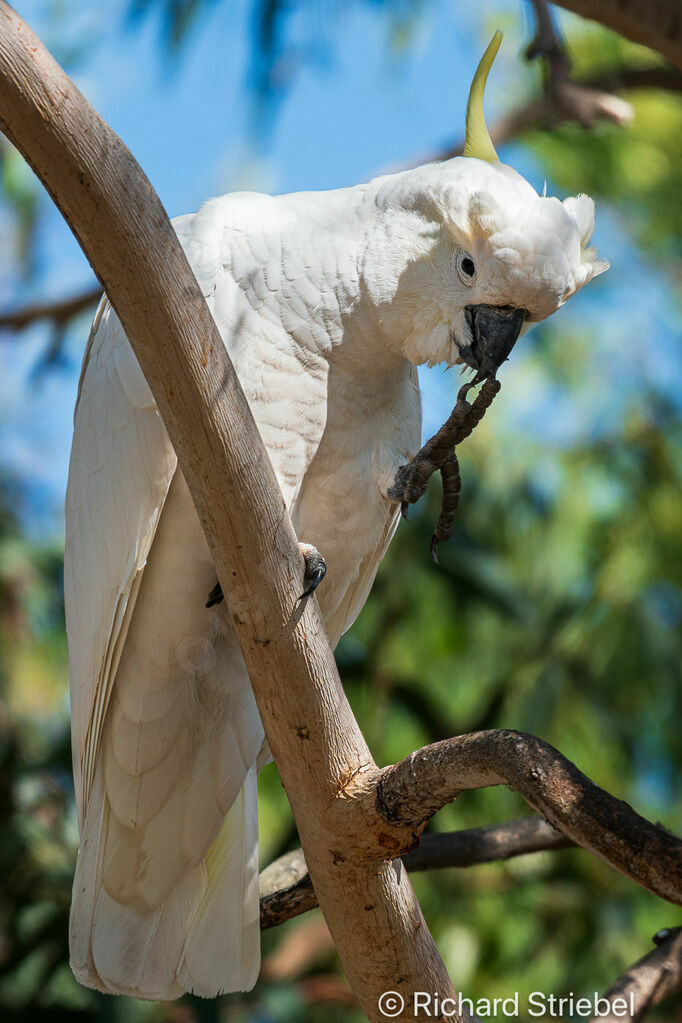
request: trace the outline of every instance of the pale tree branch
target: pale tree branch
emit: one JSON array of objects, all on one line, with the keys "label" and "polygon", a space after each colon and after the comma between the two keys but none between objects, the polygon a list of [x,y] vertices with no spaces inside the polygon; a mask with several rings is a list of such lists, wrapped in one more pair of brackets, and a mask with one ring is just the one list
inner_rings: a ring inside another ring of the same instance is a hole
[{"label": "pale tree branch", "polygon": [[0,0],[0,127],[38,174],[81,244],[124,327],[155,398],[202,522],[249,674],[265,732],[293,810],[315,889],[348,978],[370,1020],[381,1020],[378,997],[399,983],[406,997],[425,988],[450,998],[455,992],[423,917],[405,870],[396,871],[391,862],[415,841],[413,834],[384,822],[376,807],[373,790],[379,774],[345,696],[316,599],[299,602],[304,561],[268,456],[222,339],[165,212],[147,178],[123,143],[95,112],[17,13]]}]

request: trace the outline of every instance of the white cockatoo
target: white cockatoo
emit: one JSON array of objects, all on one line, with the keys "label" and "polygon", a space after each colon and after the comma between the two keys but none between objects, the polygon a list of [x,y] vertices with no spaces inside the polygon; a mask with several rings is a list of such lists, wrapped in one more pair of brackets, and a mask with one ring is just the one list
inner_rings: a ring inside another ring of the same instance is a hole
[{"label": "white cockatoo", "polygon": [[[105,298],[94,319],[81,375],[67,495],[65,591],[70,660],[74,773],[81,841],[74,884],[70,931],[72,969],[80,982],[100,990],[151,999],[174,999],[187,990],[203,996],[252,988],[260,968],[256,777],[269,752],[237,640],[215,587],[217,577],[201,526],[158,410],[122,327]],[[274,468],[298,537],[323,553],[329,571],[317,594],[333,645],[361,610],[399,518],[399,505],[387,495],[397,468],[415,454],[421,438],[417,365],[465,363],[487,371],[507,354],[519,334],[556,311],[581,286],[608,267],[589,246],[594,224],[594,202],[584,195],[564,200],[540,196],[524,178],[498,160],[484,125],[482,101],[485,80],[499,43],[499,32],[479,65],[468,102],[466,155],[336,191],[277,196],[242,193],[216,198],[174,225],[238,374]],[[312,558],[312,586],[323,574]]]}]

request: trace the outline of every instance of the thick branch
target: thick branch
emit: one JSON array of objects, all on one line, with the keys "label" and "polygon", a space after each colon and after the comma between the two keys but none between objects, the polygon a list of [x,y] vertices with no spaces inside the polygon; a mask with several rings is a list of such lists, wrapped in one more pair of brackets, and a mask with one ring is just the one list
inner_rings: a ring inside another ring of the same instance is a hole
[{"label": "thick branch", "polygon": [[[396,872],[389,861],[411,841],[404,831],[381,820],[368,793],[378,772],[345,697],[316,600],[299,603],[303,565],[293,528],[258,431],[220,335],[158,197],[129,151],[93,110],[27,26],[7,4],[0,1],[0,127],[30,163],[70,224],[121,320],[153,392],[203,524],[252,683],[265,731],[290,800],[318,897],[351,984],[370,1018],[379,1020],[378,997],[399,982],[407,1000],[414,990],[430,989],[449,997],[453,988],[427,928],[405,871]],[[370,836],[383,843],[383,852],[370,854]]]},{"label": "thick branch", "polygon": [[453,738],[423,748],[393,767],[386,768],[377,790],[378,807],[386,820],[419,830],[430,817],[464,790],[502,784],[511,786],[558,830],[577,844],[593,852],[619,871],[668,901],[682,905],[682,841],[638,815],[629,805],[615,798],[594,784],[560,753],[546,742],[526,733],[504,730],[491,730]]},{"label": "thick branch", "polygon": [[[638,1023],[647,1012],[666,998],[682,989],[682,927],[660,931],[654,938],[658,946],[628,969],[611,987],[604,996],[611,1006],[611,1010],[594,1018],[592,1023],[617,1023],[625,1018],[632,1023]],[[616,1003],[615,999],[623,999],[621,1004]],[[625,1006],[625,1012],[620,1011]]]},{"label": "thick branch", "polygon": [[62,327],[80,313],[94,305],[101,296],[103,290],[99,287],[94,287],[68,298],[46,303],[37,303],[25,306],[21,309],[0,314],[0,330],[21,331],[39,320],[48,320],[57,327]]},{"label": "thick branch", "polygon": [[[541,851],[563,849],[574,845],[571,841],[559,833],[543,817],[529,816],[502,824],[448,833],[423,834],[419,847],[401,858],[409,872],[448,868],[464,868]],[[317,906],[317,900],[302,850],[298,849],[281,857],[268,866],[260,875],[261,905],[261,929],[276,926]]]},{"label": "thick branch", "polygon": [[679,0],[555,0],[556,4],[586,18],[594,20],[633,41],[656,50],[674,66],[682,71],[682,16]]}]

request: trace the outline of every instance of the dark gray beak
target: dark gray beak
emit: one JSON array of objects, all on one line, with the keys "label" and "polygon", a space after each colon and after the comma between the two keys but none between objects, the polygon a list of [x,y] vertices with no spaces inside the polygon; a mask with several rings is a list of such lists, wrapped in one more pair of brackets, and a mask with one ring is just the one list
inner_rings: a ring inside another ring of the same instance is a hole
[{"label": "dark gray beak", "polygon": [[527,310],[510,306],[470,305],[465,308],[465,315],[472,337],[472,344],[461,350],[460,354],[468,365],[477,370],[477,379],[482,380],[494,374],[508,357],[515,344],[527,315]]}]

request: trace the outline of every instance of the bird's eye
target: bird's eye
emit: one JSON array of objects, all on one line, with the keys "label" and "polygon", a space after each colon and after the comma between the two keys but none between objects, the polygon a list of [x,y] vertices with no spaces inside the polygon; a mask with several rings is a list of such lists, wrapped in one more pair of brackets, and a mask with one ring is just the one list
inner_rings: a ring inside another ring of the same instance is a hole
[{"label": "bird's eye", "polygon": [[474,261],[468,253],[464,252],[459,254],[457,265],[459,275],[462,281],[467,285],[471,285],[476,277],[476,269]]}]

